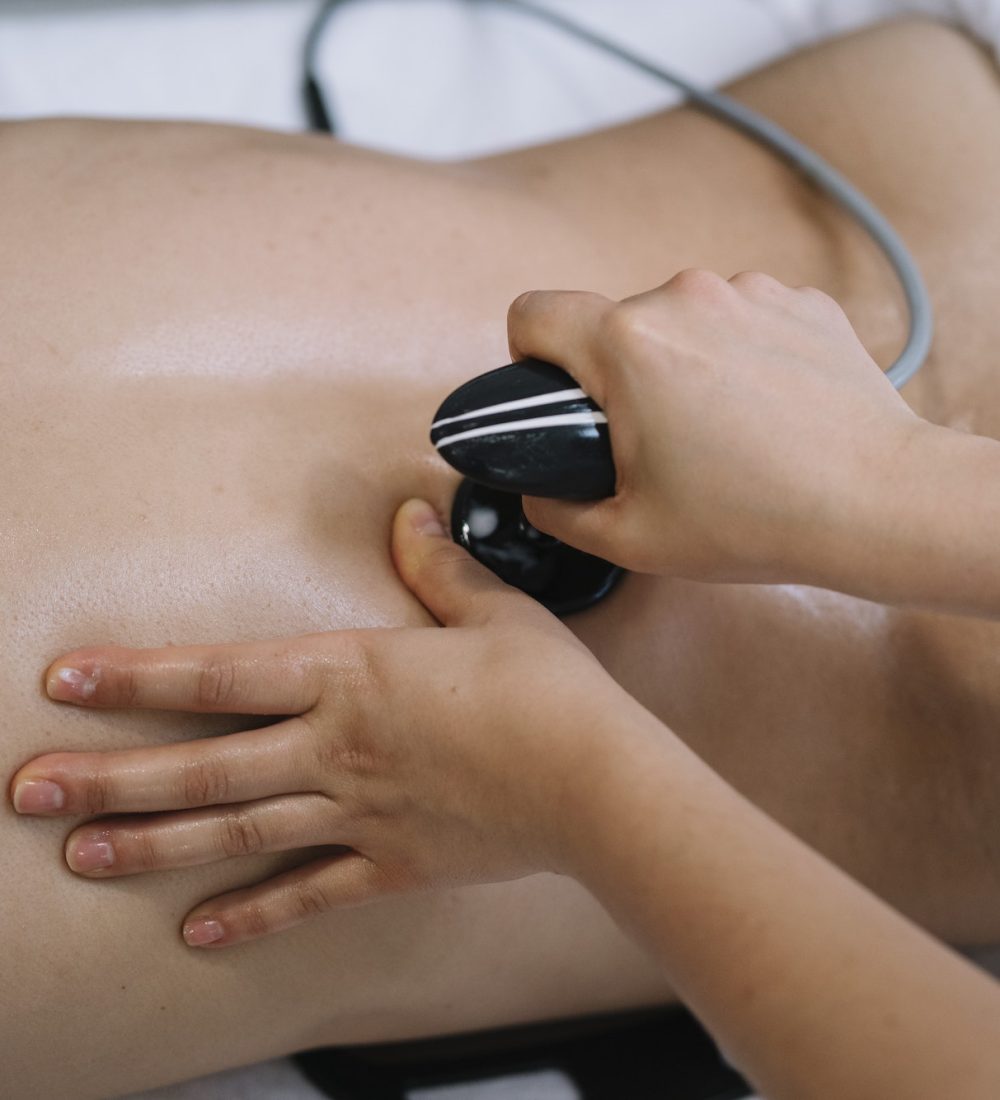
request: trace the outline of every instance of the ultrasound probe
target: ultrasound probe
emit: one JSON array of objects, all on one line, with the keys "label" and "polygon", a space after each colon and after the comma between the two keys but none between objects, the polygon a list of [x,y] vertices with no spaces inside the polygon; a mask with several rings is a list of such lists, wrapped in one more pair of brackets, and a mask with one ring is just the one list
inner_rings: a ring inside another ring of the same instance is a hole
[{"label": "ultrasound probe", "polygon": [[615,473],[605,415],[562,368],[538,359],[526,359],[475,378],[452,393],[439,408],[431,428],[431,440],[445,460],[465,476],[452,504],[452,537],[507,582],[533,596],[558,615],[579,611],[603,598],[623,574],[619,567],[569,546],[537,530],[526,520],[521,507],[521,495],[587,500],[611,496],[615,490]]}]

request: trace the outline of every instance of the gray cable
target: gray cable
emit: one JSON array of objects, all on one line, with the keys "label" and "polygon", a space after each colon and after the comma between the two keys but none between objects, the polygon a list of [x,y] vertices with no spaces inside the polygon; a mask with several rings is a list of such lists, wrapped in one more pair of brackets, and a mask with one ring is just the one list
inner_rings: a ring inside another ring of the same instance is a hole
[{"label": "gray cable", "polygon": [[[929,353],[933,336],[933,310],[924,281],[917,264],[896,231],[877,207],[824,159],[771,120],[722,93],[701,88],[554,11],[524,0],[495,0],[509,8],[531,15],[590,45],[616,57],[643,72],[675,87],[699,110],[731,126],[777,154],[850,214],[866,231],[883,252],[902,286],[909,317],[909,332],[903,349],[886,374],[897,390],[921,368]],[[315,56],[321,30],[331,14],[345,0],[326,0],[309,32],[304,53],[307,90],[316,99],[327,128],[332,129],[315,74]]]},{"label": "gray cable", "polygon": [[699,87],[557,13],[524,0],[500,0],[508,7],[530,14],[587,43],[613,55],[642,71],[675,87],[699,110],[728,124],[773,151],[834,200],[862,226],[883,252],[901,284],[909,315],[909,331],[903,350],[887,372],[887,376],[898,390],[923,366],[929,353],[933,336],[933,310],[925,283],[915,260],[892,225],[870,200],[824,159],[774,122],[726,95]]}]

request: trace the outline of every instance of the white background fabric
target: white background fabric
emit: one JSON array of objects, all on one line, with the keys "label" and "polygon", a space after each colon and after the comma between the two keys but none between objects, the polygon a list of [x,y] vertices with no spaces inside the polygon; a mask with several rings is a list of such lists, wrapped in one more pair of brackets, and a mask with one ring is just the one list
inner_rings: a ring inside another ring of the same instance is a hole
[{"label": "white background fabric", "polygon": [[[633,116],[673,101],[672,93],[647,77],[491,0],[355,0],[334,17],[321,47],[321,66],[346,139],[414,155],[462,156],[540,140]],[[319,0],[0,0],[0,115],[79,114],[183,117],[296,129],[304,125],[299,95],[301,41]],[[902,11],[920,10],[959,20],[990,41],[1000,44],[1000,0],[541,0],[661,62],[708,83],[730,79],[801,44]]]},{"label": "white background fabric", "polygon": [[[435,157],[467,156],[552,138],[652,111],[675,101],[671,91],[529,19],[484,0],[356,0],[332,21],[320,52],[321,68],[344,138],[392,151]],[[186,118],[239,123],[294,130],[305,125],[299,95],[301,44],[319,0],[0,0],[0,118],[59,114]],[[958,22],[1000,48],[1000,0],[541,0],[659,62],[705,84],[726,81],[807,43],[900,13],[919,11]],[[320,1096],[285,1059],[142,1094],[142,1100],[315,1100]],[[569,1100],[567,1081],[550,1074],[425,1092],[421,1100]]]}]

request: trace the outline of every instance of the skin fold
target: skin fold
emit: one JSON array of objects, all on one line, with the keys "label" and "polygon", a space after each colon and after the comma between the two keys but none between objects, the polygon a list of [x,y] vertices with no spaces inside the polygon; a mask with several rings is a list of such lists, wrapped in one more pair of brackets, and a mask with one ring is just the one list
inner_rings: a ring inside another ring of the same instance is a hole
[{"label": "skin fold", "polygon": [[[245,728],[245,719],[74,712],[44,699],[40,674],[55,655],[83,644],[155,645],[244,640],[349,627],[427,623],[429,617],[394,575],[388,553],[389,520],[403,498],[422,495],[446,514],[457,479],[434,456],[425,434],[439,399],[467,377],[507,360],[503,319],[508,303],[525,288],[574,286],[619,298],[660,283],[684,267],[764,270],[792,285],[810,283],[837,297],[879,362],[888,363],[902,336],[901,307],[888,272],[858,231],[757,148],[695,113],[682,111],[546,148],[459,165],[427,165],[340,147],[322,140],[200,126],[54,122],[0,128],[4,292],[0,320],[6,452],[0,594],[6,733],[0,745],[6,775],[40,752],[155,744]],[[0,811],[5,996],[0,1007],[0,1059],[14,1096],[110,1096],[320,1043],[393,1039],[654,1003],[671,996],[658,972],[577,883],[555,875],[420,895],[337,912],[274,939],[216,954],[190,952],[178,937],[180,917],[199,901],[301,861],[302,855],[256,857],[111,883],[80,880],[62,864],[62,840],[74,822],[19,820],[7,804]],[[1000,937],[996,783],[996,625],[901,610],[803,587],[708,586],[631,575],[612,598],[570,625],[613,676],[751,800],[924,926],[956,943],[989,943]],[[1000,180],[1000,98],[993,64],[956,33],[917,22],[871,32],[801,55],[741,84],[736,92],[823,151],[893,218],[927,272],[940,331],[932,360],[903,396],[922,417],[998,437],[1000,405],[993,397],[1000,221],[992,207]]]}]

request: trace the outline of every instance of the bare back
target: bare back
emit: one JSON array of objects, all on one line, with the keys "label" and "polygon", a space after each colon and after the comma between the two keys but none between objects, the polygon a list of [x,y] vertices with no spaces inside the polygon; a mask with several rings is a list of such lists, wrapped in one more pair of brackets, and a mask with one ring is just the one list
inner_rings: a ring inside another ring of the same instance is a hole
[{"label": "bare back", "polygon": [[[239,728],[201,718],[78,713],[43,700],[40,673],[55,654],[83,643],[158,645],[428,621],[394,576],[387,553],[388,521],[402,498],[421,493],[447,512],[456,480],[429,451],[425,430],[441,396],[470,375],[506,361],[502,315],[511,299],[527,287],[586,287],[617,297],[660,283],[682,267],[755,268],[835,292],[883,361],[902,338],[900,306],[886,270],[858,233],[753,145],[692,112],[680,111],[575,141],[464,165],[423,165],[302,138],[200,126],[46,122],[0,128],[0,365],[5,377],[0,582],[4,775],[38,752],[154,743]],[[257,880],[298,857],[263,857],[103,884],[75,879],[60,861],[66,822],[22,820],[0,808],[0,924],[6,940],[0,1057],[14,1096],[106,1096],[318,1044],[423,1035],[650,1003],[670,996],[663,980],[576,883],[553,876],[401,899],[337,913],[274,939],[206,957],[180,943],[178,921],[200,899]],[[954,940],[1000,937],[998,855],[985,838],[1000,816],[988,769],[997,769],[997,626],[900,612],[808,589],[726,588],[630,576],[613,597],[572,624],[617,678],[752,798],[919,920]],[[940,316],[936,357],[907,395],[923,415],[1000,436],[992,357],[1000,341],[1000,222],[988,198],[1000,190],[1000,94],[991,65],[953,33],[918,24],[878,31],[800,56],[744,83],[737,91],[810,141],[861,183],[898,223],[927,270]]]}]

